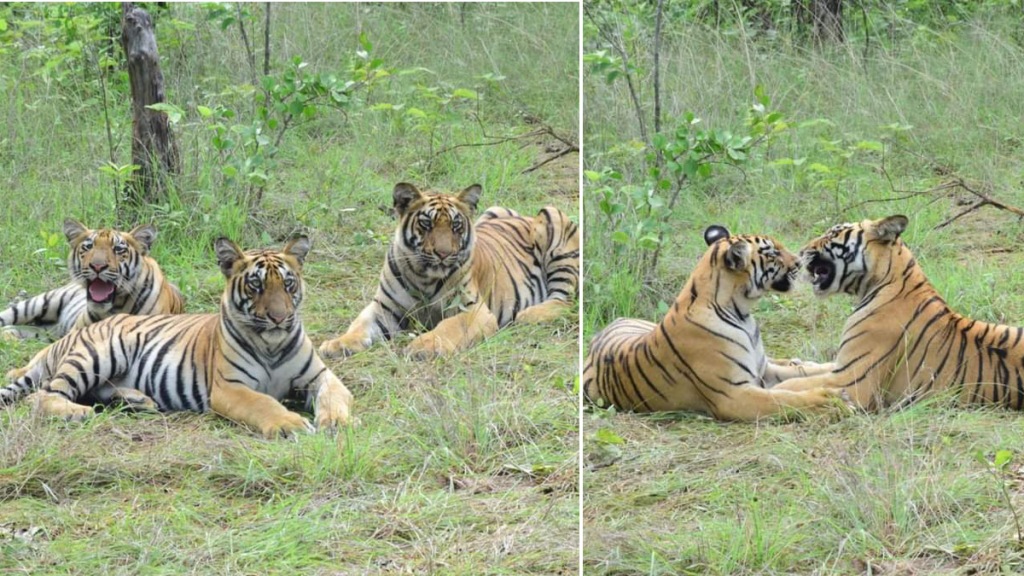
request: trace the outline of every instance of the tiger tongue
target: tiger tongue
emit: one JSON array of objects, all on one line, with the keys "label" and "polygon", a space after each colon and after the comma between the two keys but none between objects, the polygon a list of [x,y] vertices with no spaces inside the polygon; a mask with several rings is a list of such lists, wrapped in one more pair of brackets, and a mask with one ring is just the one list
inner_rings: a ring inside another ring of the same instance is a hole
[{"label": "tiger tongue", "polygon": [[111,298],[115,288],[114,284],[100,279],[95,279],[89,283],[88,287],[89,299],[94,302],[104,302]]}]

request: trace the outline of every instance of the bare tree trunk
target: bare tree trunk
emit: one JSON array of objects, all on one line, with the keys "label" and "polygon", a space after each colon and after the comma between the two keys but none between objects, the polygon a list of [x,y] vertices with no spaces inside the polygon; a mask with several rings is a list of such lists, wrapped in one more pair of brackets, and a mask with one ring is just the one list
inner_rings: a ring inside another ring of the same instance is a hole
[{"label": "bare tree trunk", "polygon": [[[171,175],[180,173],[180,155],[166,113],[150,109],[146,106],[165,102],[163,78],[159,65],[159,58],[152,21],[148,13],[126,1],[122,6],[122,46],[127,59],[132,101],[133,132],[132,145],[132,163],[140,167],[128,181],[125,191],[126,209],[133,210],[144,203],[156,203],[164,197]],[[131,216],[124,214],[119,202],[119,220]]]},{"label": "bare tree trunk", "polygon": [[264,51],[263,74],[264,76],[268,76],[270,72],[270,58],[271,54],[270,35],[271,13],[271,2],[265,2],[264,41]]},{"label": "bare tree trunk", "polygon": [[251,75],[251,81],[254,86],[258,84],[256,76],[256,70],[255,55],[253,47],[246,32],[241,3],[236,3],[237,21],[239,26],[241,38],[242,38]]},{"label": "bare tree trunk", "polygon": [[820,44],[831,43],[841,43],[845,41],[842,19],[843,0],[812,0],[811,9],[815,41]]}]

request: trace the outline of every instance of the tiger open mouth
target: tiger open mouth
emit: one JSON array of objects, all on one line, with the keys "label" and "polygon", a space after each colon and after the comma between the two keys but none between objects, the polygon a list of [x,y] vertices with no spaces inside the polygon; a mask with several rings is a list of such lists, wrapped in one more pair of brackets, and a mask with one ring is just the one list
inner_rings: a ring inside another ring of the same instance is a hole
[{"label": "tiger open mouth", "polygon": [[114,298],[116,290],[114,284],[98,278],[89,281],[87,285],[87,290],[88,300],[93,303],[103,304],[111,302]]},{"label": "tiger open mouth", "polygon": [[816,254],[807,265],[807,270],[811,277],[811,282],[816,291],[823,291],[828,289],[834,280],[836,271],[835,265],[830,261]]}]

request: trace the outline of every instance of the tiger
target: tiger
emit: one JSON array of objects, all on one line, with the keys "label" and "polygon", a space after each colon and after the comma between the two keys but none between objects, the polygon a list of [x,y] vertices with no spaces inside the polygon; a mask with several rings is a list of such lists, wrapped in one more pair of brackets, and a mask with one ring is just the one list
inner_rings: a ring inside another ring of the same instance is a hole
[{"label": "tiger", "polygon": [[930,283],[901,236],[910,221],[902,214],[884,218],[837,225],[807,244],[800,252],[815,293],[821,297],[842,293],[853,296],[857,304],[844,326],[835,360],[823,374],[785,381],[778,388],[796,391],[825,387],[846,392],[852,404],[866,410],[903,407],[923,398],[947,391],[958,404],[995,404],[1018,410],[1024,409],[1024,328],[981,322],[954,312]]},{"label": "tiger", "polygon": [[394,337],[415,321],[429,330],[412,340],[405,353],[420,359],[451,354],[469,348],[511,322],[534,323],[552,321],[571,308],[576,294],[579,272],[579,237],[577,225],[556,207],[544,207],[532,220],[504,207],[488,208],[474,225],[472,221],[483,188],[476,183],[456,194],[420,191],[414,184],[400,183],[393,188],[393,207],[400,220],[387,254],[375,296],[341,336],[324,342],[319,349],[324,356],[349,355],[366,349],[377,341]]},{"label": "tiger", "polygon": [[126,233],[112,228],[89,229],[75,219],[69,218],[63,222],[63,232],[71,247],[67,265],[72,280],[66,285],[11,305],[0,313],[0,323],[5,335],[19,338],[40,337],[44,339],[57,339],[76,327],[82,327],[119,313],[138,314],[181,314],[184,310],[184,299],[176,286],[167,280],[150,251],[157,236],[156,228],[150,224],[141,225]]},{"label": "tiger", "polygon": [[151,400],[162,411],[210,411],[253,428],[268,437],[314,430],[308,419],[286,409],[279,401],[293,391],[305,394],[307,406],[314,408],[316,429],[332,429],[349,421],[353,395],[322,361],[303,329],[299,309],[305,290],[301,270],[311,242],[303,235],[288,242],[282,250],[264,249],[245,252],[229,238],[219,238],[213,243],[219,266],[227,281],[218,313],[206,314],[137,316],[122,314],[73,330],[35,358],[25,374],[0,392],[1,399],[13,389],[41,388],[29,398],[37,413],[74,420],[86,419],[94,410],[75,401],[90,392],[105,392],[108,397],[122,396],[129,404]]},{"label": "tiger", "polygon": [[659,324],[637,319],[618,318],[593,337],[583,366],[582,385],[587,400],[598,406],[641,412],[686,410],[707,413],[719,420],[748,421],[784,414],[793,410],[818,410],[830,405],[837,394],[822,388],[796,392],[771,387],[787,379],[820,372],[826,366],[810,362],[770,360],[765,354],[760,328],[750,313],[758,300],[768,292],[788,293],[800,271],[798,258],[775,239],[761,235],[731,235],[725,227],[713,225],[704,230],[707,249],[669,310]]}]

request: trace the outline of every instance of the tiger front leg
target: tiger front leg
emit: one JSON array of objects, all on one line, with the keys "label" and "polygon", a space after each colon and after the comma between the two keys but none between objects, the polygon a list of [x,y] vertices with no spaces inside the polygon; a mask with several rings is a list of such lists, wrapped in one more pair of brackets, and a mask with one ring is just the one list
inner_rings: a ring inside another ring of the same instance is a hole
[{"label": "tiger front leg", "polygon": [[46,390],[40,390],[28,396],[28,400],[36,413],[43,416],[63,418],[70,421],[81,421],[95,413],[92,408],[73,402],[63,395]]},{"label": "tiger front leg", "polygon": [[318,431],[332,431],[351,422],[351,411],[354,400],[353,395],[335,374],[327,369],[323,369],[313,386],[311,397],[314,402],[315,417],[314,422]]},{"label": "tiger front leg", "polygon": [[210,392],[210,404],[214,412],[228,419],[251,427],[259,431],[266,438],[271,439],[282,435],[289,436],[299,432],[314,432],[313,428],[307,419],[287,409],[275,399],[268,395],[256,391],[246,386],[217,379]]},{"label": "tiger front leg", "polygon": [[862,409],[872,409],[875,405],[880,393],[879,387],[872,378],[864,377],[854,380],[852,375],[836,368],[832,371],[818,375],[788,379],[775,386],[770,390],[777,391],[792,391],[799,392],[812,391],[818,389],[827,389],[843,395],[850,403]]},{"label": "tiger front leg", "polygon": [[405,353],[416,359],[429,359],[439,356],[450,355],[466,349],[495,334],[498,329],[497,317],[485,306],[481,305],[441,321],[434,329],[415,338],[406,348]]},{"label": "tiger front leg", "polygon": [[835,363],[820,364],[811,362],[805,362],[795,359],[787,361],[781,360],[770,359],[761,378],[767,387],[772,387],[782,382],[792,379],[829,373],[836,367]]},{"label": "tiger front leg", "polygon": [[[399,330],[397,323],[386,314],[375,299],[362,310],[358,317],[351,323],[345,333],[338,337],[324,342],[319,346],[319,352],[323,357],[328,358],[351,355],[366,350],[376,341],[389,336]],[[380,329],[381,324],[389,331],[386,335]]]},{"label": "tiger front leg", "polygon": [[744,421],[753,421],[763,418],[785,415],[794,411],[801,412],[805,411],[819,412],[834,404],[834,399],[841,397],[841,392],[835,389],[819,388],[801,391],[778,390],[778,388],[766,389],[750,385],[746,385],[739,389],[726,400],[716,403],[714,413],[716,417],[723,420]]}]

